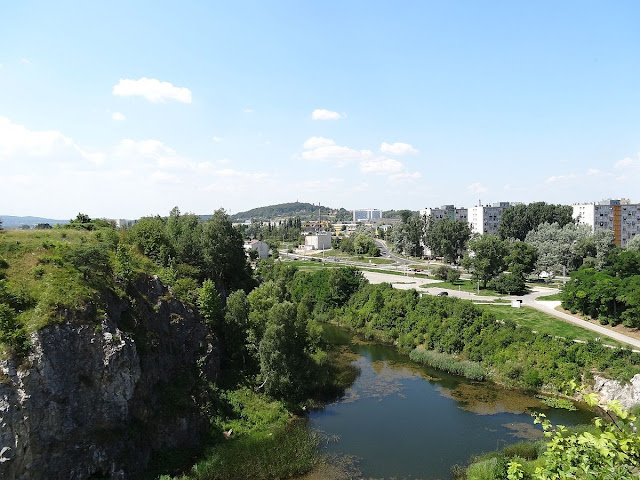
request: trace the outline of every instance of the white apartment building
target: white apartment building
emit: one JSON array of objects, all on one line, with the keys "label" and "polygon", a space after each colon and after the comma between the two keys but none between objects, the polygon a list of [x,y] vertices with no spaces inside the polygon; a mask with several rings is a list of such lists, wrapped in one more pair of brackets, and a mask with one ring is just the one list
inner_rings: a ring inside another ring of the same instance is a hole
[{"label": "white apartment building", "polygon": [[499,202],[483,206],[481,205],[469,208],[467,220],[470,224],[473,233],[497,235],[502,213],[506,208],[510,206],[510,202]]},{"label": "white apartment building", "polygon": [[305,250],[324,250],[331,249],[331,234],[327,232],[319,232],[314,235],[307,235],[305,238]]},{"label": "white apartment building", "polygon": [[426,219],[430,217],[438,219],[448,218],[452,220],[463,221],[467,221],[468,217],[468,210],[465,208],[457,208],[453,205],[443,205],[438,208],[426,208],[419,211],[420,215]]},{"label": "white apartment building", "polygon": [[376,219],[382,219],[382,211],[378,209],[360,209],[358,210],[353,210],[353,222],[364,221],[368,221]]},{"label": "white apartment building", "polygon": [[624,247],[631,238],[640,233],[640,204],[631,204],[629,199],[609,199],[598,202],[578,204],[573,204],[573,218],[577,220],[579,224],[589,225],[594,232],[597,230],[611,230],[614,234],[614,241],[616,245]]}]

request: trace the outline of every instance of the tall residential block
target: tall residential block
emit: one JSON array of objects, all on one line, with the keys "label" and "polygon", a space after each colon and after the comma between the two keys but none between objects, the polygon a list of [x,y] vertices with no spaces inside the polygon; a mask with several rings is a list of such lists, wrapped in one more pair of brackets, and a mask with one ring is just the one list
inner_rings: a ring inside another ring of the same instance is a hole
[{"label": "tall residential block", "polygon": [[498,202],[490,205],[481,206],[481,205],[469,208],[468,211],[468,221],[470,224],[473,233],[497,235],[500,222],[503,211],[510,206],[510,202]]},{"label": "tall residential block", "polygon": [[419,211],[421,216],[427,218],[431,217],[437,219],[448,218],[452,220],[463,221],[467,221],[468,217],[468,210],[465,208],[457,208],[453,205],[443,205],[438,208],[427,208]]},{"label": "tall residential block", "polygon": [[579,224],[589,225],[594,232],[597,230],[609,230],[613,231],[615,244],[619,246],[625,246],[630,239],[640,233],[640,204],[631,204],[629,199],[609,199],[598,202],[578,204],[573,204],[573,217]]}]

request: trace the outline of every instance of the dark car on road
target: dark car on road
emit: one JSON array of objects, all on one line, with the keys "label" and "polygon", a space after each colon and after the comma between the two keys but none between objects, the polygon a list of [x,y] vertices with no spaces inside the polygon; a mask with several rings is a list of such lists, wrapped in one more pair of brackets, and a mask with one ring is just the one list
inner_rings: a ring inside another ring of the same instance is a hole
[{"label": "dark car on road", "polygon": [[438,292],[436,296],[440,297],[444,296],[448,296],[448,292],[444,291]]}]

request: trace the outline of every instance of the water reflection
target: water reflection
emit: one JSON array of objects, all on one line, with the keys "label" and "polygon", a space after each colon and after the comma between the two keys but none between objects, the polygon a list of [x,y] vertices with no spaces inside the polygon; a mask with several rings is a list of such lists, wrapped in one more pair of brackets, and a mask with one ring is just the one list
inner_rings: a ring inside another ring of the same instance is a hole
[{"label": "water reflection", "polygon": [[[567,424],[588,423],[592,414],[584,409],[573,412],[548,408],[538,399],[518,391],[504,389],[488,383],[474,382],[415,364],[392,347],[354,339],[349,345],[356,358],[355,362],[362,372],[342,399],[310,414],[311,426],[329,437],[339,438],[338,442],[327,442],[325,450],[336,458],[346,454],[352,469],[349,478],[387,478],[426,479],[449,478],[451,465],[466,463],[473,454],[494,450],[510,443],[540,437],[540,431],[533,423],[530,412],[543,410],[553,422]],[[328,331],[329,336],[344,344],[349,334],[332,326]],[[321,478],[341,478],[329,475]],[[360,473],[355,475],[355,465]]]}]

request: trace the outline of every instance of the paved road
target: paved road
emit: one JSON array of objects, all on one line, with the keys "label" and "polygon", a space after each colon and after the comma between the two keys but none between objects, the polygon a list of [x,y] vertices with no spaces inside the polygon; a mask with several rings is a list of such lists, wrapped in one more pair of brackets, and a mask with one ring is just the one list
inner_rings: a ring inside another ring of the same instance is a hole
[{"label": "paved road", "polygon": [[[558,293],[557,289],[542,287],[535,287],[531,293],[521,296],[507,296],[499,297],[509,300],[522,300],[523,304],[583,328],[632,346],[636,349],[640,349],[640,340],[578,318],[554,309],[561,303],[556,301],[537,301],[538,297]],[[449,296],[471,300],[475,302],[492,302],[498,297],[477,295],[473,293],[435,287],[423,286],[432,283],[439,283],[439,280],[417,278],[410,276],[403,276],[374,272],[363,272],[364,276],[373,284],[387,282],[399,289],[415,289],[419,292],[434,295],[442,291],[446,290]]]}]

